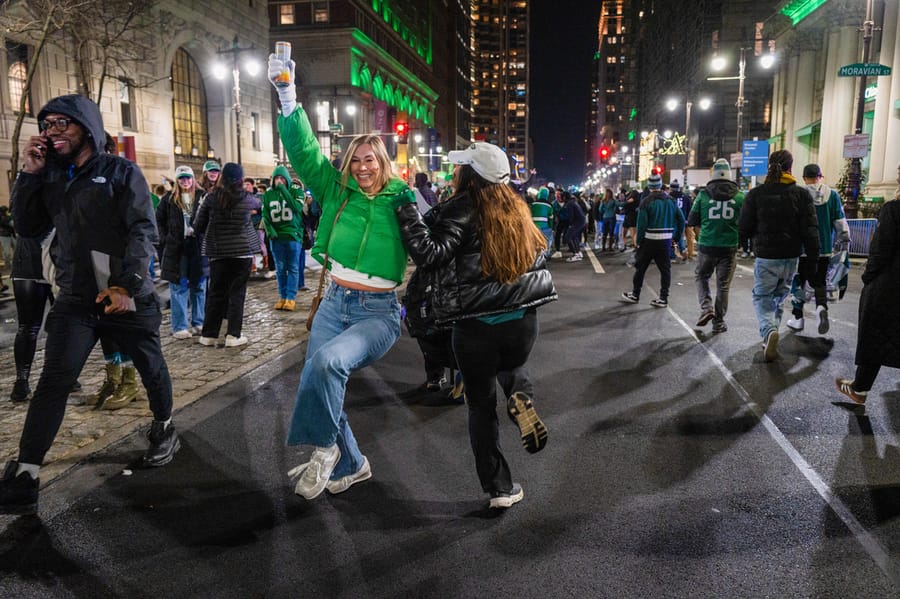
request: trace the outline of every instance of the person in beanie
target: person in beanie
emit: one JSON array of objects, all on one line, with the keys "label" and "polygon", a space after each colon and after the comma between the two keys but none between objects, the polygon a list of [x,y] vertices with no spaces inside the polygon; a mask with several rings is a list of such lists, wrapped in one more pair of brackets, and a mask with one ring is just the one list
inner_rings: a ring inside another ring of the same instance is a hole
[{"label": "person in beanie", "polygon": [[548,260],[552,252],[552,246],[554,231],[554,211],[549,199],[549,189],[543,186],[538,190],[537,197],[530,205],[532,220],[537,228],[541,231],[547,241],[548,246],[546,252]]},{"label": "person in beanie", "polygon": [[[718,159],[711,168],[711,178],[704,188],[700,189],[691,209],[688,220],[688,227],[699,227],[698,260],[695,269],[695,282],[701,314],[695,326],[702,327],[711,321],[713,334],[728,330],[724,319],[727,312],[730,285],[735,271],[738,242],[738,221],[745,197],[733,180],[730,165],[725,159]],[[716,276],[716,294],[715,303],[711,300],[709,280],[714,272]]]},{"label": "person in beanie", "polygon": [[222,167],[216,160],[209,160],[204,163],[201,177],[199,181],[200,187],[207,193],[211,193],[215,187],[220,177]]},{"label": "person in beanie", "polygon": [[753,304],[759,326],[759,333],[763,343],[765,362],[771,362],[776,359],[783,305],[791,281],[797,270],[798,258],[804,249],[810,259],[816,260],[819,252],[819,237],[817,216],[811,196],[805,187],[798,186],[791,172],[793,158],[789,150],[777,150],[770,155],[767,175],[764,183],[748,192],[739,220],[739,234],[752,238],[756,256],[754,270]]},{"label": "person in beanie", "polygon": [[243,314],[247,283],[253,256],[261,251],[259,237],[251,222],[252,211],[259,207],[259,199],[243,190],[243,171],[240,165],[233,163],[226,163],[222,170],[220,181],[212,192],[203,201],[193,222],[193,229],[202,239],[202,253],[210,259],[210,277],[205,310],[206,315],[199,340],[200,345],[213,346],[217,342],[223,318],[228,320],[225,347],[238,347],[246,344],[248,340],[242,333]]},{"label": "person in beanie", "polygon": [[196,182],[192,168],[186,164],[176,168],[176,187],[163,196],[156,210],[157,226],[160,234],[161,278],[169,283],[171,310],[171,325],[174,339],[188,339],[200,333],[205,317],[206,288],[209,275],[209,260],[201,253],[201,241],[191,225],[206,194]]},{"label": "person in beanie", "polygon": [[804,327],[804,316],[803,309],[806,298],[805,286],[808,282],[813,289],[816,306],[817,330],[820,335],[827,333],[830,325],[827,308],[827,289],[826,278],[834,243],[834,234],[837,233],[841,252],[849,250],[850,242],[849,228],[838,193],[821,181],[822,174],[818,164],[807,164],[803,171],[803,179],[809,192],[812,196],[817,216],[820,247],[818,260],[813,260],[804,252],[799,259],[797,272],[792,282],[791,290],[792,298],[792,317],[785,324],[794,331],[802,331]]},{"label": "person in beanie", "polygon": [[280,296],[274,307],[277,310],[295,311],[295,299],[303,274],[301,263],[302,245],[304,230],[303,216],[304,200],[304,192],[302,188],[295,188],[290,185],[290,173],[284,165],[278,165],[274,170],[271,177],[271,186],[265,193],[262,199],[262,222],[271,245],[276,267],[276,279]]},{"label": "person in beanie", "polygon": [[181,445],[172,422],[172,385],[158,335],[161,322],[160,301],[147,274],[157,237],[156,223],[147,183],[137,164],[104,151],[105,133],[99,107],[88,98],[75,94],[52,98],[36,115],[40,134],[29,139],[23,153],[23,166],[10,195],[17,234],[36,238],[56,226],[55,283],[60,290],[47,317],[44,367],[29,406],[20,440],[18,457],[8,463],[0,482],[0,513],[33,514],[38,510],[39,469],[63,421],[68,395],[98,339],[108,335],[123,351],[132,356],[148,394],[153,419],[149,434],[149,447],[142,458],[144,466],[161,466],[171,461]]},{"label": "person in beanie", "polygon": [[651,307],[666,308],[671,278],[671,262],[669,256],[669,249],[673,243],[680,240],[684,227],[684,216],[669,196],[662,191],[662,181],[659,174],[653,173],[648,180],[648,193],[642,200],[638,210],[637,221],[637,235],[635,265],[636,272],[633,277],[633,289],[622,294],[622,301],[638,304],[645,274],[651,262],[655,263],[660,272],[660,284],[659,297],[650,301]]}]

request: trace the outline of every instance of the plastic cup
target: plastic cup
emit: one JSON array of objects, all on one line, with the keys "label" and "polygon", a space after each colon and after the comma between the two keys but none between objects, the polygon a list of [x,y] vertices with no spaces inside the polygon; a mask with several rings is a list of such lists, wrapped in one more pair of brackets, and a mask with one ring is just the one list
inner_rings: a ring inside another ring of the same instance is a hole
[{"label": "plastic cup", "polygon": [[283,66],[283,70],[275,77],[274,82],[280,86],[286,86],[290,84],[290,72],[288,64],[291,58],[291,43],[289,42],[278,41],[275,45],[275,52],[276,58],[282,62]]}]

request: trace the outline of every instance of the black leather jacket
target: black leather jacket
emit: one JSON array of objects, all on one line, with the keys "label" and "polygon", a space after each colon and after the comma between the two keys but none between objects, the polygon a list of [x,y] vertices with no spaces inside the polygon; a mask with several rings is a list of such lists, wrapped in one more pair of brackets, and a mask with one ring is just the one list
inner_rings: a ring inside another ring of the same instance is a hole
[{"label": "black leather jacket", "polygon": [[397,210],[401,235],[411,257],[431,285],[434,319],[438,325],[460,320],[504,313],[538,306],[558,299],[550,272],[546,269],[543,254],[539,255],[530,271],[522,275],[516,283],[504,284],[483,275],[481,269],[481,234],[474,200],[466,194],[461,194],[448,200],[441,208],[439,215],[431,227],[426,226],[414,203],[401,205]]}]

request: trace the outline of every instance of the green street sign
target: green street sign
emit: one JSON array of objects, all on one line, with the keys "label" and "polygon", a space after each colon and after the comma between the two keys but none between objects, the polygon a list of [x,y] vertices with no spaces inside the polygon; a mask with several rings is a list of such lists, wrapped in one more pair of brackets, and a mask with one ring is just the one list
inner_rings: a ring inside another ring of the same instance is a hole
[{"label": "green street sign", "polygon": [[845,65],[839,68],[838,75],[840,77],[887,76],[891,74],[891,67],[875,63],[854,63],[856,64]]}]

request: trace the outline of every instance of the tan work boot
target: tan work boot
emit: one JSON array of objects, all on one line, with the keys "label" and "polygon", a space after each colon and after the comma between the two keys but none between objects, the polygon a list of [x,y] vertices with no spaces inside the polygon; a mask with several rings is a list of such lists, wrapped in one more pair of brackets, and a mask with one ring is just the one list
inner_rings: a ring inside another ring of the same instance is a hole
[{"label": "tan work boot", "polygon": [[123,408],[136,399],[139,389],[136,377],[136,370],[134,366],[126,366],[122,368],[122,381],[114,396],[108,399],[101,408],[111,410],[115,410]]},{"label": "tan work boot", "polygon": [[99,408],[110,398],[114,396],[121,383],[122,377],[122,369],[119,364],[105,363],[106,377],[98,392],[89,396],[84,403],[87,405],[95,405]]},{"label": "tan work boot", "polygon": [[284,305],[282,309],[286,311],[294,311],[296,307],[296,301],[294,300],[285,300]]}]

